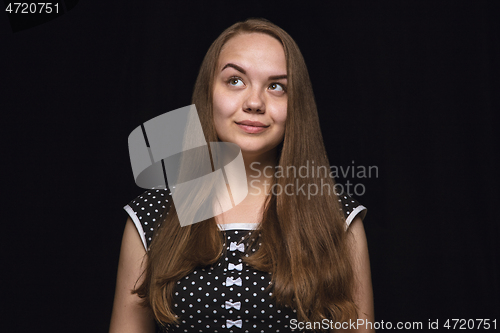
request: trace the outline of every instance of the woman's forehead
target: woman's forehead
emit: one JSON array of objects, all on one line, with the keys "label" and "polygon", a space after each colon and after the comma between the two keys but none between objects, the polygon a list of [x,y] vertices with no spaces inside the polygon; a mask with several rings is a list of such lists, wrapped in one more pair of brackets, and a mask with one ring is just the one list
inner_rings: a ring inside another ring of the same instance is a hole
[{"label": "woman's forehead", "polygon": [[223,47],[219,56],[218,67],[220,71],[228,63],[237,62],[239,66],[251,69],[256,67],[265,68],[268,70],[280,72],[279,74],[286,74],[286,60],[283,47],[277,39],[269,35],[262,33],[246,33],[236,35],[227,41]]}]

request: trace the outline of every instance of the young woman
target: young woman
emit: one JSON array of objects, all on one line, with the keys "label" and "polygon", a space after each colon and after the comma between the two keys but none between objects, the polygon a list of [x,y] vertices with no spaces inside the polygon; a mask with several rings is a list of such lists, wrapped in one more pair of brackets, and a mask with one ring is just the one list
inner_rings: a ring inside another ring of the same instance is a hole
[{"label": "young woman", "polygon": [[[262,19],[251,19],[236,24],[225,30],[211,46],[202,64],[193,95],[207,142],[225,141],[237,144],[241,149],[248,177],[249,195],[234,208],[208,220],[182,227],[168,190],[148,190],[124,207],[130,215],[126,224],[122,244],[110,332],[152,332],[157,331],[180,332],[287,332],[308,329],[331,331],[357,319],[373,322],[374,311],[367,245],[362,220],[366,209],[346,194],[335,193],[334,182],[327,172],[329,164],[323,144],[313,92],[304,60],[296,44],[288,34],[274,24]],[[355,331],[373,332],[364,326]],[[299,170],[309,168],[307,175]]]}]

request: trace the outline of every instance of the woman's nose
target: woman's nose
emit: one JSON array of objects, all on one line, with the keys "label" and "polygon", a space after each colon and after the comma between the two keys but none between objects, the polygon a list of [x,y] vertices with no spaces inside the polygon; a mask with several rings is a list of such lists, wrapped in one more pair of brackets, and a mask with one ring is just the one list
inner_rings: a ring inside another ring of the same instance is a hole
[{"label": "woman's nose", "polygon": [[265,111],[265,102],[264,97],[259,89],[253,88],[254,89],[250,89],[248,95],[247,95],[243,105],[243,109],[245,112],[260,113],[264,113]]}]

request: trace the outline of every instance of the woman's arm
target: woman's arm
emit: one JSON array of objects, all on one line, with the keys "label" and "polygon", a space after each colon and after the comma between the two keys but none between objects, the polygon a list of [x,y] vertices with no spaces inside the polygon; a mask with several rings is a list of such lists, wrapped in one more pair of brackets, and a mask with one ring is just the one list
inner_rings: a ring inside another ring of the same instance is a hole
[{"label": "woman's arm", "polygon": [[113,308],[110,326],[110,333],[151,333],[155,332],[155,323],[151,311],[145,308],[140,305],[141,298],[136,294],[132,294],[131,290],[142,282],[142,278],[138,280],[144,268],[146,260],[145,256],[146,252],[139,235],[130,217],[126,224],[123,236],[118,268],[116,288]]},{"label": "woman's arm", "polygon": [[[363,325],[360,325],[358,330],[341,330],[335,332],[371,332],[369,333],[375,332],[375,329],[370,329],[370,323],[373,324],[374,320],[374,314],[373,295],[368,248],[365,232],[362,221],[360,217],[356,217],[348,229],[349,234],[352,238],[353,244],[352,250],[354,275],[355,275],[355,289],[354,300],[358,308],[358,320],[363,320]],[[366,322],[369,322],[368,327],[366,327]]]}]

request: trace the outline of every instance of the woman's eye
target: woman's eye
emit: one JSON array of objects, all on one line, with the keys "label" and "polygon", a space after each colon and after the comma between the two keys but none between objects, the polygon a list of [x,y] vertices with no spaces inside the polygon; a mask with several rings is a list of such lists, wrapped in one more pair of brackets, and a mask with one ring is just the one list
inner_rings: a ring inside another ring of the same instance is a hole
[{"label": "woman's eye", "polygon": [[272,83],[269,87],[270,90],[277,91],[281,92],[281,91],[285,92],[286,91],[286,87],[285,89],[284,85],[277,83]]},{"label": "woman's eye", "polygon": [[228,81],[228,83],[232,86],[242,86],[243,84],[243,82],[240,78],[236,77],[231,77]]}]

